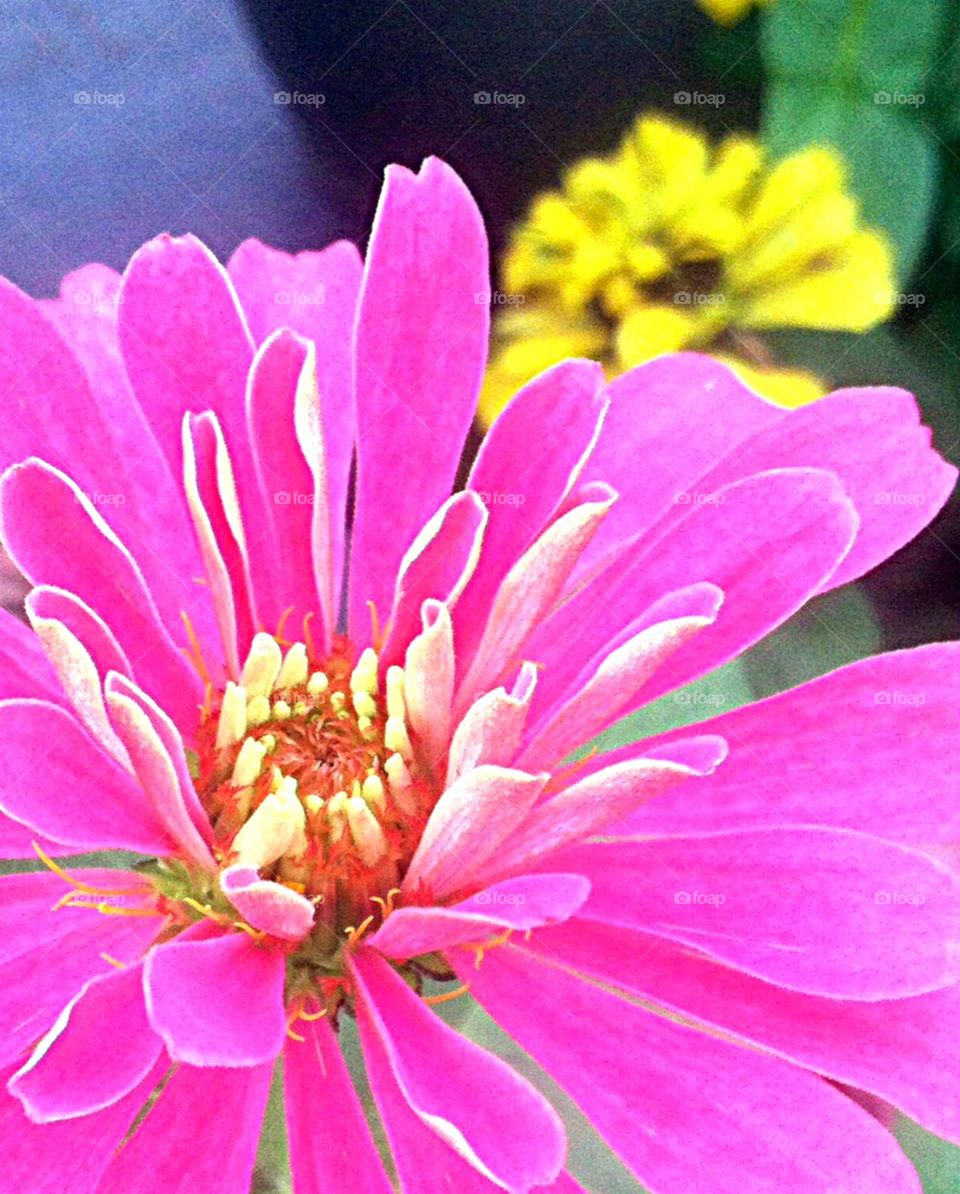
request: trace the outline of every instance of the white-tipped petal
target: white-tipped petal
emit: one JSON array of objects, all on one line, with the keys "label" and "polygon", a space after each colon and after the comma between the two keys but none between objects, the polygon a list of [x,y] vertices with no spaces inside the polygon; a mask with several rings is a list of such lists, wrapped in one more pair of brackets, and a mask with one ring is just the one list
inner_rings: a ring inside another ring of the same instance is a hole
[{"label": "white-tipped petal", "polygon": [[304,809],[297,795],[296,780],[286,776],[277,790],[266,797],[239,831],[234,839],[232,848],[238,862],[260,870],[288,853],[295,855],[301,853],[306,846]]},{"label": "white-tipped petal", "polygon": [[260,632],[254,635],[247,659],[243,666],[241,682],[246,689],[249,697],[267,696],[271,693],[281,668],[282,657],[280,648],[273,636]]},{"label": "white-tipped petal", "polygon": [[245,689],[231,681],[227,681],[218,723],[216,738],[216,747],[222,750],[242,740],[246,732],[248,719],[247,712],[247,695]]},{"label": "white-tipped petal", "polygon": [[284,690],[303,685],[307,682],[309,668],[306,647],[301,641],[292,645],[287,652],[275,681],[274,688]]},{"label": "white-tipped petal", "polygon": [[266,747],[261,741],[248,737],[244,741],[236,759],[232,775],[232,783],[238,787],[245,787],[254,783],[259,776],[266,753]]},{"label": "white-tipped petal", "polygon": [[387,843],[381,827],[375,816],[361,797],[350,797],[347,802],[347,815],[353,839],[361,859],[366,866],[372,867],[387,853]]}]

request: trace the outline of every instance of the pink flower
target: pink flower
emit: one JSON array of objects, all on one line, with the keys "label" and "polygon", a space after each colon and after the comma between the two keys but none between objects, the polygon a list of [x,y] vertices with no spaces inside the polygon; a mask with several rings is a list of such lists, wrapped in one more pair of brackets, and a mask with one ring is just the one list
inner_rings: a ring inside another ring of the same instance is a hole
[{"label": "pink flower", "polygon": [[[935,645],[866,661],[747,708],[574,764],[570,756],[617,718],[734,658],[817,594],[863,574],[913,537],[945,502],[956,473],[933,452],[910,395],[890,389],[844,391],[791,414],[767,405],[707,358],[663,357],[606,387],[597,365],[568,361],[530,383],[489,432],[464,489],[449,498],[486,357],[488,272],[482,220],[460,180],[439,161],[389,171],[365,264],[349,243],[292,257],[250,240],[223,269],[196,239],[160,237],[136,253],[123,278],[96,264],[68,276],[59,299],[40,303],[2,286],[3,523],[8,551],[31,582],[30,631],[8,615],[2,620],[0,846],[5,857],[47,856],[52,871],[3,877],[0,1009],[5,1185],[53,1194],[246,1193],[274,1059],[283,1051],[295,1191],[390,1190],[337,1043],[336,1023],[356,1016],[368,1075],[404,1191],[580,1189],[566,1173],[564,1129],[547,1100],[518,1073],[447,1026],[420,995],[425,982],[461,983],[574,1099],[639,1180],[654,1191],[916,1191],[917,1180],[891,1135],[833,1083],[852,1085],[899,1106],[934,1131],[957,1140],[960,882],[923,847],[959,837],[957,645]],[[54,858],[91,849],[128,849],[150,860],[127,870],[62,869]]]}]

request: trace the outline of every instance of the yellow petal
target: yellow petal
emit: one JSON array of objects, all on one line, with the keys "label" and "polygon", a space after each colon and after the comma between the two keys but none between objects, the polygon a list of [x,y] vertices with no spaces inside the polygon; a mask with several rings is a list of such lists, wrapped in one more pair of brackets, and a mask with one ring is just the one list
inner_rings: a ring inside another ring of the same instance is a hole
[{"label": "yellow petal", "polygon": [[759,239],[797,215],[816,194],[828,191],[842,191],[845,184],[845,169],[843,161],[834,150],[824,147],[811,147],[788,156],[778,163],[766,177],[747,217],[747,235],[753,240]]},{"label": "yellow petal", "polygon": [[826,391],[824,384],[815,376],[805,371],[785,368],[766,368],[750,365],[738,358],[718,355],[716,359],[730,366],[746,385],[778,406],[793,408],[807,404],[821,397]]},{"label": "yellow petal", "polygon": [[738,309],[738,326],[761,328],[796,326],[827,330],[865,331],[887,318],[893,309],[896,299],[891,250],[885,240],[873,231],[860,231],[852,236],[827,269],[807,273],[765,290]]},{"label": "yellow petal", "polygon": [[676,351],[690,344],[694,336],[697,319],[696,313],[671,306],[655,305],[636,309],[627,316],[621,324],[616,334],[616,346],[618,362],[621,368],[628,369],[661,354]]}]

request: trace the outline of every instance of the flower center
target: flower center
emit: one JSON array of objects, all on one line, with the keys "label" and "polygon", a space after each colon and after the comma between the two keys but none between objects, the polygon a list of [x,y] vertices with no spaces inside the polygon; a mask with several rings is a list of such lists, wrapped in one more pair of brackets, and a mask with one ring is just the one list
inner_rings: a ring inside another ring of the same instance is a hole
[{"label": "flower center", "polygon": [[379,910],[403,877],[438,794],[427,769],[420,764],[407,725],[402,667],[388,668],[382,693],[377,654],[368,647],[355,662],[345,641],[319,666],[302,642],[293,643],[284,653],[274,636],[256,634],[238,684],[231,681],[212,702],[198,732],[195,786],[214,826],[216,857],[225,866],[244,866],[307,897],[316,907],[315,936],[338,945],[345,932]]}]

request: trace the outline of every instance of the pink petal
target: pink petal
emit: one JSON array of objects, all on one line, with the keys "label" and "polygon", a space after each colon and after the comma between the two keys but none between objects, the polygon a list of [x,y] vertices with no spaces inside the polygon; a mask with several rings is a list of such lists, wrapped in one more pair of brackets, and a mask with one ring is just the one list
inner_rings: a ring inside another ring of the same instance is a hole
[{"label": "pink petal", "polygon": [[173,476],[179,479],[182,469],[180,428],[184,413],[212,409],[222,424],[231,452],[245,444],[243,394],[254,348],[229,278],[209,250],[193,236],[175,238],[164,234],[142,246],[127,265],[119,298],[119,340],[123,358],[134,392],[168,460]]},{"label": "pink petal", "polygon": [[428,158],[417,175],[400,166],[389,166],[368,249],[356,331],[356,397],[359,434],[356,510],[351,559],[351,577],[364,577],[364,587],[351,583],[350,634],[361,637],[369,624],[368,600],[382,613],[388,608],[399,561],[417,533],[450,493],[463,442],[471,422],[485,362],[489,319],[487,238],[475,202],[455,172],[435,158]]},{"label": "pink petal", "polygon": [[454,734],[450,747],[447,777],[448,785],[475,767],[487,764],[506,766],[516,758],[537,684],[537,670],[533,664],[526,662],[520,668],[517,678],[509,694],[503,686],[490,691],[479,698],[468,708]]},{"label": "pink petal", "polygon": [[0,811],[40,833],[81,849],[121,848],[152,855],[174,852],[175,844],[139,785],[91,740],[70,714],[57,706],[38,701],[0,701],[0,732],[6,745],[5,767],[0,777]]},{"label": "pink petal", "polygon": [[639,995],[833,1079],[864,1088],[888,1100],[936,1134],[957,1141],[960,1137],[960,1108],[955,1097],[960,1069],[960,1035],[957,1031],[960,991],[956,986],[906,1000],[861,1002],[826,999],[787,991],[706,959],[660,938],[594,922],[573,921],[536,937],[548,957],[561,956],[565,964]]},{"label": "pink petal", "polygon": [[[609,655],[627,644],[631,638],[654,626],[680,618],[701,617],[713,622],[724,601],[723,591],[710,582],[697,582],[662,594],[632,620],[624,625],[594,656],[585,662],[578,673],[565,669],[569,679],[566,688],[558,692],[556,684],[546,686],[550,696],[549,702],[539,693],[534,701],[525,739],[531,743],[550,719],[563,711],[569,703],[579,700],[582,689]],[[630,699],[630,707],[636,707],[646,702],[642,691]]]},{"label": "pink petal", "polygon": [[953,489],[958,471],[932,448],[930,430],[922,425],[916,399],[905,391],[889,387],[838,390],[821,401],[793,411],[775,425],[761,431],[719,464],[697,485],[709,493],[737,478],[774,468],[813,465],[836,472],[862,521],[854,547],[824,588],[833,588],[860,577],[914,538],[937,514]]},{"label": "pink petal", "polygon": [[469,886],[485,861],[507,840],[540,795],[548,777],[487,765],[466,773],[444,791],[431,814],[403,882],[403,892],[410,894],[425,889],[438,899],[451,892]]},{"label": "pink petal", "polygon": [[887,838],[919,844],[960,839],[960,804],[957,800],[955,775],[960,764],[960,644],[933,644],[863,660],[781,694],[701,723],[697,728],[724,736],[731,749],[724,766],[709,780],[640,809],[630,824],[637,833],[653,835],[771,827],[789,822],[825,824],[878,833]]},{"label": "pink petal", "polygon": [[595,362],[571,359],[547,370],[518,392],[491,427],[480,448],[467,485],[483,499],[489,514],[481,560],[455,612],[457,638],[462,656],[471,656],[487,612],[506,573],[554,516],[579,475],[597,439],[607,407],[602,368]]},{"label": "pink petal", "polygon": [[35,633],[19,619],[3,608],[0,612],[0,699],[15,697],[33,698],[63,702],[64,695],[58,678],[44,653]]},{"label": "pink petal", "polygon": [[489,856],[485,866],[478,858],[474,870],[489,881],[492,877],[521,871],[568,844],[583,840],[602,830],[607,834],[615,834],[625,819],[638,808],[675,785],[710,772],[724,760],[727,748],[723,739],[713,738],[711,753],[700,761],[702,770],[668,758],[633,758],[599,770],[533,807],[493,856]]},{"label": "pink petal", "polygon": [[[609,386],[610,408],[598,443],[584,472],[585,478],[606,481],[622,495],[619,503],[587,551],[584,563],[601,559],[616,543],[625,541],[646,530],[675,505],[677,495],[686,493],[703,473],[749,436],[785,418],[785,412],[752,392],[727,367],[705,356],[688,353],[660,357],[621,376]],[[818,458],[800,462],[816,466]]]},{"label": "pink petal", "polygon": [[225,869],[220,876],[221,889],[237,910],[244,921],[252,927],[284,940],[300,941],[311,931],[314,920],[314,907],[308,899],[279,883],[262,879],[254,868],[243,866],[232,866]]},{"label": "pink petal", "polygon": [[25,603],[27,615],[56,672],[73,708],[97,741],[125,768],[129,768],[129,760],[109,721],[103,699],[103,683],[108,672],[114,670],[129,674],[131,670],[129,663],[106,624],[85,604],[67,591],[38,586],[29,593]]},{"label": "pink petal", "polygon": [[714,610],[674,618],[646,626],[603,657],[590,663],[575,686],[576,694],[560,708],[535,735],[518,760],[525,769],[549,768],[600,733],[637,700],[637,695],[656,672],[666,665],[674,653],[715,620],[719,606],[716,589],[708,598]]},{"label": "pink petal", "polygon": [[475,654],[458,692],[457,703],[462,711],[478,695],[493,685],[504,671],[519,662],[517,656],[531,633],[551,611],[581,554],[616,500],[616,495],[611,492],[602,499],[582,504],[564,514],[546,530],[510,570],[498,589]]},{"label": "pink petal", "polygon": [[285,960],[281,953],[259,946],[245,933],[234,933],[208,940],[182,942],[174,941],[156,948],[147,957],[144,976],[147,1009],[151,1024],[164,1040],[172,1059],[202,1066],[253,1066],[274,1059],[283,1047],[286,1030],[283,999]]},{"label": "pink petal", "polygon": [[[10,1189],[28,1191],[32,1194],[89,1194],[93,1191],[101,1192],[100,1180],[152,1091],[162,1078],[164,1067],[158,1065],[144,1082],[119,1101],[102,1111],[80,1119],[41,1125],[32,1124],[26,1117],[21,1103],[3,1090],[0,1094],[0,1132],[4,1141],[4,1180]],[[143,1186],[139,1184],[127,1188],[142,1191]]]},{"label": "pink petal", "polygon": [[833,474],[816,470],[780,470],[751,477],[685,508],[689,512],[662,537],[640,538],[580,589],[527,645],[527,656],[544,664],[539,697],[554,700],[567,690],[584,662],[615,638],[637,614],[665,595],[688,585],[709,581],[724,591],[724,604],[713,627],[675,654],[668,672],[655,679],[644,694],[648,701],[721,665],[771,631],[815,594],[841,561],[856,536],[857,515]]},{"label": "pink petal", "polygon": [[112,672],[107,678],[106,699],[112,722],[128,754],[135,776],[152,804],[157,822],[161,824],[182,853],[202,869],[212,871],[217,869],[208,845],[212,840],[212,829],[190,777],[182,740],[173,724],[163,711],[132,682]]},{"label": "pink petal", "polygon": [[219,424],[209,411],[197,416],[185,416],[182,429],[184,480],[187,501],[200,549],[228,670],[237,678],[258,621],[254,606],[251,571],[231,461]]},{"label": "pink petal", "polygon": [[576,847],[551,865],[586,873],[593,887],[583,917],[638,928],[687,944],[736,968],[789,989],[836,998],[887,999],[919,994],[949,985],[960,975],[960,878],[925,854],[853,831],[803,827],[707,835],[698,838],[654,839]]},{"label": "pink petal", "polygon": [[16,1059],[18,1067],[25,1059],[25,1054],[54,1022],[68,1000],[93,977],[115,971],[105,954],[122,963],[134,963],[166,924],[163,917],[131,917],[104,915],[88,905],[84,910],[87,921],[74,920],[66,910],[48,911],[51,919],[64,915],[67,931],[57,937],[43,933],[32,950],[26,950],[5,962],[1,971],[3,982],[0,986],[0,1065]]},{"label": "pink petal", "polygon": [[527,1189],[532,1185],[554,1180],[562,1168],[566,1146],[562,1124],[550,1104],[527,1082],[502,1061],[464,1038],[438,1019],[387,963],[366,949],[351,958],[351,969],[357,988],[358,1014],[367,1035],[379,1038],[393,1076],[407,1102],[416,1115],[473,1167],[505,1189]]},{"label": "pink petal", "polygon": [[521,876],[489,887],[450,907],[402,907],[393,911],[381,928],[367,939],[366,943],[384,956],[403,960],[496,936],[498,931],[507,928],[523,931],[565,920],[582,905],[589,892],[589,883],[582,875],[542,874]]},{"label": "pink petal", "polygon": [[[344,523],[333,519],[329,505],[329,472],[326,466],[326,445],[321,439],[317,445],[321,460],[310,462],[298,432],[297,411],[308,405],[311,418],[299,417],[318,438],[314,347],[286,329],[271,337],[260,349],[252,366],[247,395],[247,418],[262,502],[263,525],[254,529],[252,554],[262,562],[255,572],[257,607],[264,626],[276,626],[287,609],[293,625],[300,625],[307,614],[322,614],[320,623],[328,637],[331,617],[335,620],[333,577],[342,570]],[[314,543],[314,519],[323,517],[328,542],[325,562],[303,546]],[[328,476],[322,490],[310,464]],[[318,586],[318,566],[324,566],[324,599]]]},{"label": "pink petal", "polygon": [[453,607],[479,560],[488,515],[486,508],[477,496],[468,491],[462,491],[449,499],[418,535],[400,563],[389,622],[389,630],[381,654],[381,667],[399,663],[407,646],[419,631],[422,604],[430,599]]},{"label": "pink petal", "polygon": [[[261,341],[281,327],[290,328],[315,344],[317,384],[321,399],[330,523],[335,536],[331,562],[336,611],[339,607],[344,561],[344,528],[346,524],[347,491],[356,435],[354,388],[353,333],[363,268],[362,260],[355,244],[340,240],[317,252],[304,252],[291,256],[252,240],[243,242],[231,258],[227,269],[238,291],[255,337]],[[322,302],[302,302],[303,296],[317,296]],[[281,301],[280,296],[298,297],[296,302]]]},{"label": "pink petal", "polygon": [[775,1158],[776,1185],[792,1194],[823,1194],[828,1181],[831,1194],[920,1194],[917,1177],[891,1135],[843,1094],[814,1076],[655,1014],[510,944],[488,952],[479,970],[468,960],[458,970],[493,1018],[560,1083],[644,1186],[660,1191],[702,1189],[714,1194],[768,1194],[772,1171],[757,1158]]},{"label": "pink petal", "polygon": [[[97,367],[88,381],[75,354],[50,320],[51,306],[37,303],[6,282],[0,280],[0,322],[8,348],[0,360],[0,385],[6,417],[0,457],[0,469],[37,455],[72,477],[134,554],[166,619],[178,617],[178,610],[199,596],[191,577],[196,574],[196,552],[190,539],[182,498],[153,435],[127,390],[118,388],[112,376],[101,389],[103,370]],[[109,354],[109,349],[95,331],[92,343],[85,343],[80,357],[84,366]],[[80,307],[73,301],[69,304],[75,320]],[[102,322],[81,317],[84,325]]]},{"label": "pink petal", "polygon": [[293,1181],[297,1194],[331,1194],[335,1191],[353,1189],[371,1194],[391,1194],[392,1188],[378,1155],[365,1117],[336,1036],[326,1021],[298,1024],[296,1030],[305,1040],[288,1040],[284,1055],[285,1104]]},{"label": "pink petal", "polygon": [[435,1194],[438,1188],[464,1194],[488,1194],[502,1188],[483,1177],[474,1167],[460,1157],[411,1107],[394,1074],[386,1046],[371,1020],[361,1014],[358,1018],[358,1028],[367,1074],[403,1194]]},{"label": "pink petal", "polygon": [[239,1070],[178,1066],[149,1112],[117,1154],[96,1190],[98,1194],[197,1194],[201,1191],[214,1191],[218,1194],[249,1194],[273,1066],[268,1064]]},{"label": "pink petal", "polygon": [[[70,889],[58,875],[46,870],[19,874],[10,874],[0,877],[0,964],[62,937],[73,929],[90,926],[92,912],[96,911],[97,896],[85,895],[77,907],[66,905],[54,908]],[[150,897],[153,889],[141,876],[131,871],[86,868],[77,870],[71,868],[71,874],[76,880],[97,888],[123,892],[123,899],[115,895],[103,898],[110,904],[125,903],[128,898],[131,905]]]},{"label": "pink petal", "polygon": [[436,765],[446,751],[450,738],[455,672],[455,660],[452,623],[449,609],[442,603],[427,599],[421,609],[422,632],[408,644],[405,660],[404,691],[408,723],[416,735],[430,765]]},{"label": "pink petal", "polygon": [[176,720],[193,728],[202,695],[197,677],[169,635],[133,558],[70,479],[41,461],[33,460],[9,469],[0,481],[0,514],[6,547],[32,583],[56,586],[72,592],[100,615],[109,617],[110,628],[138,674],[148,678],[145,687]]},{"label": "pink petal", "polygon": [[142,962],[93,979],[72,999],[7,1086],[10,1092],[20,1099],[31,1121],[45,1123],[88,1115],[117,1102],[141,1084],[155,1066],[163,1045],[148,1024],[143,995]]}]

